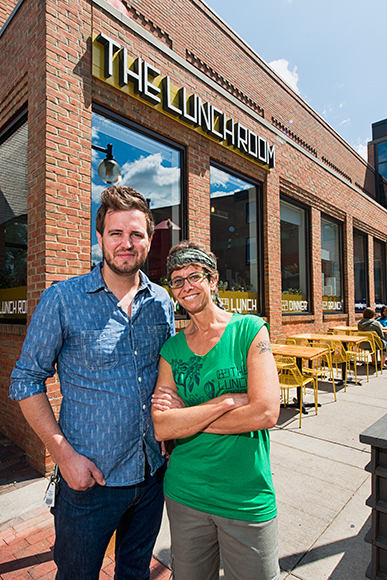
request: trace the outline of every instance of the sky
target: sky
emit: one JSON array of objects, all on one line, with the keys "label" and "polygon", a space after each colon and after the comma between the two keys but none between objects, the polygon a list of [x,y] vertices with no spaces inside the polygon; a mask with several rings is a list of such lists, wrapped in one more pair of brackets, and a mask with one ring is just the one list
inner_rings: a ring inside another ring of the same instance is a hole
[{"label": "sky", "polygon": [[206,0],[207,4],[337,132],[366,160],[367,142],[372,140],[371,124],[387,118],[387,57],[386,42],[387,0]]}]

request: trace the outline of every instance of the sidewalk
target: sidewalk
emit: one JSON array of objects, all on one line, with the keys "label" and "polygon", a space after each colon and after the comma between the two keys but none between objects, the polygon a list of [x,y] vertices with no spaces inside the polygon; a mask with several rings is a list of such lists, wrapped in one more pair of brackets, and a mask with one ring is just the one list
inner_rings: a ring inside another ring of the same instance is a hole
[{"label": "sidewalk", "polygon": [[[6,439],[0,433],[0,580],[55,580],[56,567],[53,561],[54,528],[53,521],[49,508],[43,505],[42,499],[47,486],[47,480],[27,464],[23,451]],[[151,580],[170,580],[170,570],[161,562],[153,557],[151,565]],[[100,580],[113,580],[114,572],[114,551],[105,557],[100,575]],[[167,529],[164,520],[163,529],[160,533],[158,543],[163,542],[163,530]],[[159,548],[161,556],[164,549]],[[167,540],[169,549],[169,537]]]},{"label": "sidewalk", "polygon": [[[298,429],[298,411],[292,408],[282,409],[278,425],[271,433],[271,452],[273,476],[277,494],[280,541],[281,580],[363,580],[371,557],[371,547],[363,539],[370,526],[370,509],[364,504],[371,492],[370,474],[363,470],[369,460],[370,448],[359,442],[359,434],[387,413],[387,371],[382,375],[371,374],[369,384],[364,378],[361,386],[348,385],[346,393],[340,386],[334,403],[331,384],[320,382],[319,389],[320,408],[317,417],[312,409],[302,418],[302,428]],[[5,484],[1,478],[3,463],[0,463],[0,580],[54,580],[55,566],[52,560],[53,530],[52,518],[47,508],[41,505],[46,480],[29,472],[30,480]],[[151,580],[168,580],[170,573],[167,567],[169,559],[169,535],[167,523],[165,519],[155,548]],[[113,579],[114,555],[105,558],[100,580]],[[312,402],[313,394],[309,389],[305,399]],[[0,436],[0,462],[2,456]]]}]

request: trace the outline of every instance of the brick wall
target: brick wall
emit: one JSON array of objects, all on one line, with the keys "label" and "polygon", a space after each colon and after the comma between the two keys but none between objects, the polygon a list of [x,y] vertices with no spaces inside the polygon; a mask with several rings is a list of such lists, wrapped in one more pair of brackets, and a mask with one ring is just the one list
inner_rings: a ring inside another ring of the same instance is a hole
[{"label": "brick wall", "polygon": [[[27,281],[28,319],[32,313],[43,290],[53,282],[86,272],[90,270],[90,203],[91,117],[90,42],[91,26],[90,3],[81,1],[26,1],[21,6],[1,38],[2,48],[14,57],[3,64],[5,82],[0,86],[1,120],[2,127],[28,102],[29,143],[28,150],[28,256]],[[20,445],[23,440],[28,441],[27,454],[34,458],[31,462],[44,473],[52,467],[45,450],[21,417],[17,404],[10,402],[1,417],[1,429]],[[1,377],[0,398],[6,401],[10,373],[20,351],[22,340],[5,333],[3,327],[2,343],[15,342],[14,353],[9,355],[9,365]],[[58,406],[58,385],[55,378],[48,382],[48,390],[55,412]]]},{"label": "brick wall", "polygon": [[25,438],[25,429],[26,425],[20,425],[21,421],[21,414],[19,409],[19,405],[10,400],[8,396],[8,391],[9,379],[16,360],[18,358],[25,335],[25,327],[21,325],[0,325],[0,358],[2,362],[0,369],[0,431],[20,445],[22,445]]},{"label": "brick wall", "polygon": [[3,0],[0,5],[0,30],[10,15],[17,3],[17,0]]},{"label": "brick wall", "polygon": [[[370,250],[369,275],[373,279],[372,237],[387,241],[386,212],[371,201],[374,194],[374,170],[354,151],[205,5],[198,0],[136,0],[123,3],[132,20],[204,75],[206,80],[200,80],[109,12],[86,0],[25,0],[0,37],[0,51],[13,57],[1,63],[0,110],[0,128],[5,127],[28,102],[29,144],[28,195],[29,231],[28,256],[28,314],[30,318],[43,290],[53,282],[89,271],[90,261],[91,107],[94,102],[186,147],[188,237],[210,246],[210,191],[209,168],[212,161],[262,184],[263,199],[264,313],[270,324],[272,337],[326,327],[330,323],[354,323],[355,315],[351,307],[346,315],[323,315],[320,292],[321,286],[320,222],[322,213],[338,219],[343,226],[345,299],[347,306],[354,303],[353,258],[353,226],[366,233]],[[170,77],[174,86],[183,86],[220,109],[276,146],[276,167],[269,173],[252,161],[221,145],[143,102],[135,99],[91,76],[91,33],[102,31],[120,42],[133,57],[140,55]],[[312,315],[283,317],[281,309],[280,226],[280,194],[304,204],[310,211],[311,277],[314,310]],[[23,337],[23,328],[2,326],[0,334],[0,355],[6,363],[0,374],[0,428],[19,445],[26,447],[32,463],[45,473],[52,464],[43,447],[21,417],[18,405],[7,399],[9,376],[20,351]],[[60,405],[59,386],[55,377],[47,386],[56,413]],[[3,2],[0,11],[0,26],[17,2]],[[374,290],[371,282],[370,297],[372,303]],[[222,90],[235,99],[224,98]]]}]

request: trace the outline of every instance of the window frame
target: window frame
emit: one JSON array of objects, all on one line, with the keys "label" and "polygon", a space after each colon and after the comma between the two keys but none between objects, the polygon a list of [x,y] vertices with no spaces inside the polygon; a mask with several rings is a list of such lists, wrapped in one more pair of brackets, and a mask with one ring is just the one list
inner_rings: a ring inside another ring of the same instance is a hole
[{"label": "window frame", "polygon": [[383,207],[387,207],[387,188],[386,177],[383,176],[380,170],[382,167],[387,169],[387,159],[380,160],[379,150],[379,146],[387,143],[385,136],[378,142],[374,144],[375,170],[375,177],[376,199]]},{"label": "window frame", "polygon": [[[28,123],[28,109],[25,105],[0,131],[0,146],[11,137],[19,129],[26,123]],[[26,312],[25,317],[16,319],[14,318],[0,317],[0,324],[23,325],[24,327],[27,323],[28,304],[26,301]],[[28,205],[27,206],[27,258],[26,269],[27,267],[26,275],[28,278],[28,228],[29,224]],[[27,179],[28,177],[28,152],[29,144],[27,138]],[[28,196],[28,182],[27,184],[27,198]],[[28,281],[26,286],[28,294]]]},{"label": "window frame", "polygon": [[[92,103],[92,113],[96,113],[112,121],[122,125],[149,138],[179,151],[180,155],[180,212],[181,234],[181,239],[186,239],[188,230],[187,201],[187,178],[186,161],[187,155],[185,146],[162,135],[127,118],[100,105]],[[94,226],[91,222],[91,228]]]},{"label": "window frame", "polygon": [[[374,278],[374,294],[375,292],[375,244],[380,244],[382,248],[382,292],[383,296],[381,302],[382,305],[385,305],[387,303],[387,299],[386,284],[387,280],[386,265],[386,242],[376,238],[373,238],[373,250],[374,262],[373,266]],[[376,306],[376,295],[375,297],[375,308]]]},{"label": "window frame", "polygon": [[[252,186],[256,188],[256,215],[255,215],[257,227],[257,246],[256,250],[257,254],[257,296],[258,304],[257,315],[264,316],[265,309],[264,292],[264,263],[263,240],[263,183],[233,169],[211,158],[210,157],[209,170],[212,167],[219,170],[248,183]],[[211,184],[210,186],[209,210],[211,213]],[[210,240],[211,238],[211,222],[210,224]]]},{"label": "window frame", "polygon": [[[340,294],[342,298],[341,302],[342,304],[342,309],[339,311],[326,311],[322,310],[323,316],[331,314],[342,314],[346,312],[345,291],[344,278],[345,274],[344,267],[344,240],[343,236],[344,226],[343,222],[327,214],[321,213],[320,218],[320,225],[322,225],[322,219],[324,219],[338,225],[339,231],[339,245],[340,267]],[[322,239],[321,233],[319,238]],[[321,242],[321,250],[322,248],[322,240]],[[322,256],[321,259],[322,262]]]},{"label": "window frame", "polygon": [[[282,316],[288,317],[291,316],[311,316],[314,312],[314,305],[311,291],[312,285],[311,281],[312,273],[311,252],[310,243],[311,239],[310,224],[311,224],[310,213],[311,207],[304,204],[293,199],[285,194],[280,193],[280,210],[282,201],[305,211],[305,258],[307,275],[306,278],[306,293],[308,304],[308,310],[304,312],[283,312],[281,308]],[[281,305],[282,303],[282,273],[281,271]],[[280,259],[282,259],[281,252],[281,240],[280,243]]]},{"label": "window frame", "polygon": [[[369,305],[370,289],[369,270],[369,259],[368,238],[367,234],[356,228],[353,228],[353,234],[352,232],[353,240],[353,262],[354,284],[354,309],[355,313],[359,314],[363,312],[365,308]],[[364,267],[366,274],[365,278],[366,288],[366,303],[363,309],[356,309],[356,292],[355,269],[355,257],[354,252],[355,242],[354,244],[355,235],[364,238]]]}]

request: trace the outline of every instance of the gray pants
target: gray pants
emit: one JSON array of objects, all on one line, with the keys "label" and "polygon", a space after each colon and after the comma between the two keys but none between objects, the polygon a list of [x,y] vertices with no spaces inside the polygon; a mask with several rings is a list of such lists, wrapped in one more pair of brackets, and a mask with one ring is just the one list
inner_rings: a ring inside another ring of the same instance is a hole
[{"label": "gray pants", "polygon": [[279,580],[280,574],[278,559],[278,527],[276,518],[265,522],[258,523],[226,518],[205,513],[191,508],[166,498],[167,510],[170,523],[171,535],[171,562],[174,580],[219,580],[220,555],[223,563],[225,580]]}]

